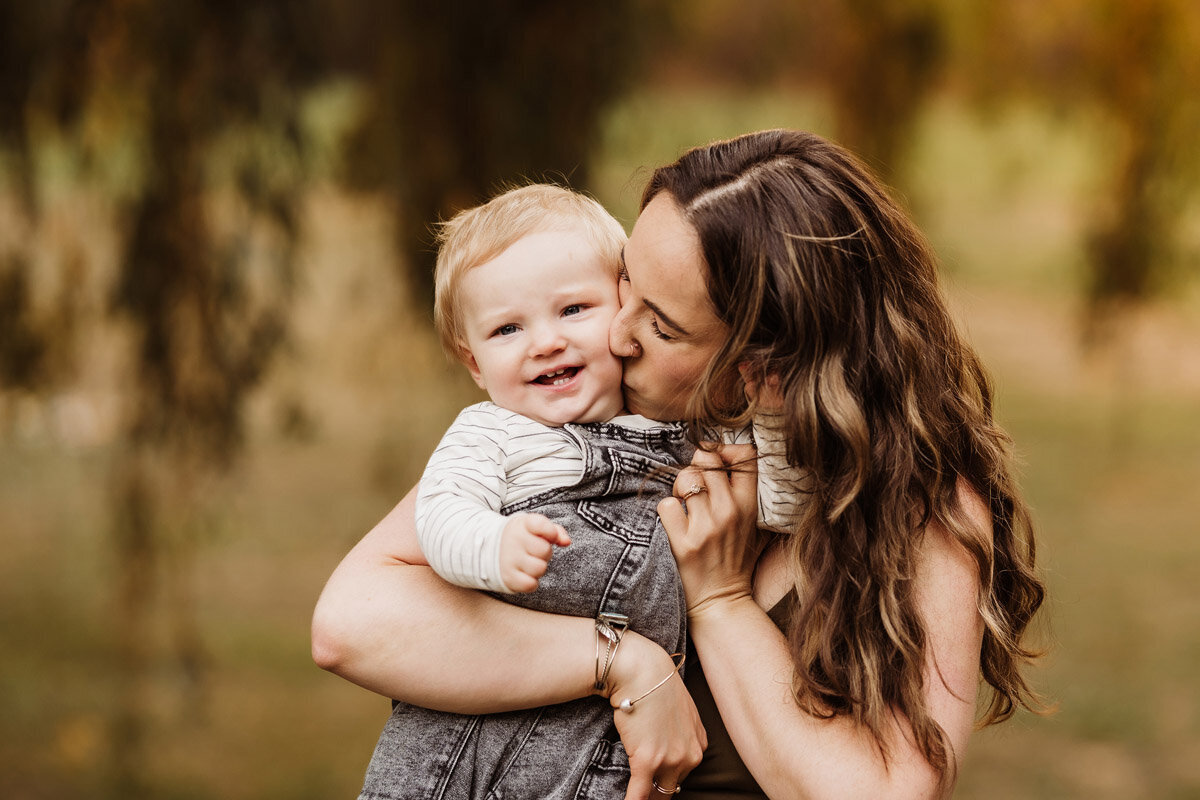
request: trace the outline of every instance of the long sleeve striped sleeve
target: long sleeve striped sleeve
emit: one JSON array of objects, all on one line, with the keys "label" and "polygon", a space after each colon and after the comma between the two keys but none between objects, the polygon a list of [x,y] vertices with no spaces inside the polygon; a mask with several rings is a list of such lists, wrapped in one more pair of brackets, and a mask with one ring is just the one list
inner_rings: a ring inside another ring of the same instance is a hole
[{"label": "long sleeve striped sleeve", "polygon": [[805,472],[788,462],[783,427],[784,419],[782,415],[760,413],[754,416],[751,424],[739,430],[727,430],[720,439],[727,444],[754,444],[757,450],[757,470],[758,523],[761,528],[781,533],[794,533],[806,489]]},{"label": "long sleeve striped sleeve", "polygon": [[418,487],[416,512],[417,534],[422,551],[435,571],[449,582],[465,587],[508,593],[500,577],[500,544],[507,517],[499,513],[504,507],[550,489],[575,483],[581,474],[584,459],[577,443],[560,429],[549,427],[485,401],[464,409],[443,437],[429,461]]},{"label": "long sleeve striped sleeve", "polygon": [[465,587],[501,592],[509,592],[500,578],[500,537],[507,519],[499,513],[505,494],[504,462],[507,432],[490,409],[473,406],[463,410],[447,431],[429,461],[418,487],[416,518],[418,540],[423,552],[435,571],[449,582]]}]

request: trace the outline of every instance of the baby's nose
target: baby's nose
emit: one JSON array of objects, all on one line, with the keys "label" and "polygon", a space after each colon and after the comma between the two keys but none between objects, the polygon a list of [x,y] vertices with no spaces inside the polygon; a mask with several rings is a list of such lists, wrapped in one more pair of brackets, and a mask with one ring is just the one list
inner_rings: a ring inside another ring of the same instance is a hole
[{"label": "baby's nose", "polygon": [[565,348],[566,340],[558,326],[554,325],[540,325],[535,328],[531,340],[531,349],[534,355],[545,355],[559,351]]}]

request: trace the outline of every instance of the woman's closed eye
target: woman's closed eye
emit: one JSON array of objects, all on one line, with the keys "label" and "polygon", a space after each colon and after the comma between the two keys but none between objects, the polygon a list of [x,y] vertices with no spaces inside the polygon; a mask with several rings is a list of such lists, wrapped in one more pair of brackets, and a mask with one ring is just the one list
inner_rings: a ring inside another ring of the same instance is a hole
[{"label": "woman's closed eye", "polygon": [[650,325],[655,336],[660,339],[668,341],[673,340],[675,337],[668,335],[662,331],[656,318],[651,317],[650,321]]}]

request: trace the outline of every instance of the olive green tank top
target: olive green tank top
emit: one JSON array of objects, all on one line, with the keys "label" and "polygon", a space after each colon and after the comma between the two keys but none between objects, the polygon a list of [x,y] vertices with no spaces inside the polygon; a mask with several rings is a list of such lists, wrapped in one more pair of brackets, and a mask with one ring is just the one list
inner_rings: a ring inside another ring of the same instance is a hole
[{"label": "olive green tank top", "polygon": [[[767,799],[737,752],[721,719],[714,699],[703,673],[702,664],[688,663],[684,681],[695,703],[707,734],[708,744],[701,764],[686,777],[677,800],[741,800],[745,798]],[[796,608],[798,597],[793,589],[767,613],[778,628],[784,630]],[[689,652],[695,652],[689,640]]]}]

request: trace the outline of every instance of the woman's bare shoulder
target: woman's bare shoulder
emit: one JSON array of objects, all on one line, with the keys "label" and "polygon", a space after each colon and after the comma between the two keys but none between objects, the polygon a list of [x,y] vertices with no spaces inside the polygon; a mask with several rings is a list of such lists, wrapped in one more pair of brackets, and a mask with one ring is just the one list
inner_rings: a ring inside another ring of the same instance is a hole
[{"label": "woman's bare shoulder", "polygon": [[978,490],[967,480],[960,476],[956,485],[956,497],[959,507],[967,521],[978,534],[986,536],[990,540],[992,533],[993,518],[990,507]]}]

